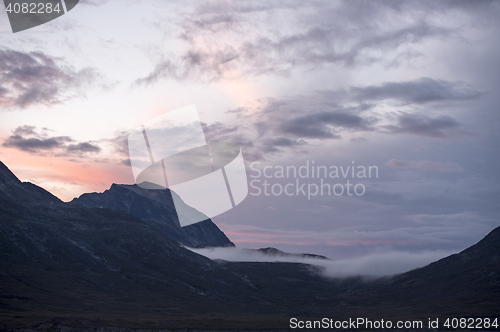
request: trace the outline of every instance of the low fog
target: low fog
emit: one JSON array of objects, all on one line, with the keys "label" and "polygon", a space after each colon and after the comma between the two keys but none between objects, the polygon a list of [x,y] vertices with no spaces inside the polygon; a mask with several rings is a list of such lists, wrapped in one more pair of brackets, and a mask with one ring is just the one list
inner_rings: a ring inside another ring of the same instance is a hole
[{"label": "low fog", "polygon": [[333,278],[337,277],[366,276],[379,277],[403,273],[429,264],[454,253],[449,251],[430,251],[417,253],[413,253],[398,251],[393,251],[377,252],[369,255],[353,258],[338,260],[333,260],[317,258],[271,255],[252,250],[233,248],[187,248],[190,250],[213,260],[218,259],[235,262],[283,262],[302,263],[322,267],[322,272],[324,276]]}]

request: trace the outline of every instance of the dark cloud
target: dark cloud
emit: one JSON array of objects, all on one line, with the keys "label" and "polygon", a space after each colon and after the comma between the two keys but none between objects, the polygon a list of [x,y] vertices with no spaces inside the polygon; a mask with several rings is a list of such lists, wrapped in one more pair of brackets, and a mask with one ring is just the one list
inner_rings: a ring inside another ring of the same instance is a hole
[{"label": "dark cloud", "polygon": [[254,120],[255,129],[261,138],[273,138],[279,136],[289,137],[295,139],[340,139],[342,132],[370,131],[374,130],[374,126],[378,121],[376,117],[366,113],[372,106],[362,102],[354,106],[348,106],[344,96],[336,92],[320,91],[308,96],[295,96],[285,97],[279,100],[269,98],[260,111],[247,113],[244,109],[239,115],[247,118],[247,122]]},{"label": "dark cloud", "polygon": [[76,144],[71,144],[66,147],[66,150],[70,153],[98,153],[102,150],[101,149],[100,147],[94,144],[92,144],[88,142],[84,142]]},{"label": "dark cloud", "polygon": [[298,147],[308,144],[304,139],[297,140],[286,137],[275,137],[277,138],[266,139],[262,141],[262,148],[265,153],[271,153],[282,152],[284,147],[288,149]]},{"label": "dark cloud", "polygon": [[231,142],[243,147],[253,147],[253,142],[248,137],[245,126],[228,125],[220,122],[215,122],[215,123],[208,125],[206,123],[202,123],[202,126],[207,142]]},{"label": "dark cloud", "polygon": [[[344,133],[369,132],[376,132],[394,134],[409,134],[437,139],[454,139],[471,135],[460,122],[447,115],[438,115],[433,117],[420,113],[422,104],[439,101],[441,106],[450,103],[478,98],[481,94],[473,87],[462,82],[453,82],[423,78],[417,80],[402,82],[389,82],[374,86],[352,87],[347,89],[317,91],[311,95],[286,96],[279,99],[270,98],[260,101],[260,105],[253,109],[240,107],[226,112],[237,116],[235,123],[214,123],[210,125],[202,124],[208,141],[231,141],[250,148],[255,152],[270,154],[290,150],[301,152],[300,146],[308,143],[307,139],[318,139],[322,140],[341,139]],[[397,105],[407,107],[406,111],[400,111],[398,115],[376,112],[377,107],[385,100],[389,100]],[[359,142],[365,139],[359,139],[350,139]],[[383,122],[392,122],[389,126]]]},{"label": "dark cloud", "polygon": [[367,139],[363,137],[358,137],[354,138],[351,138],[350,141],[353,142],[363,142],[367,141]]},{"label": "dark cloud", "polygon": [[23,151],[34,153],[41,151],[49,150],[53,150],[59,148],[63,148],[66,142],[73,141],[68,137],[60,137],[42,138],[32,137],[26,138],[20,135],[11,135],[1,146],[7,147],[16,148]]},{"label": "dark cloud", "polygon": [[202,128],[207,139],[207,140],[211,140],[211,137],[219,139],[224,136],[233,133],[237,131],[239,129],[235,126],[229,127],[224,124],[220,122],[218,122],[208,125],[206,123],[202,123]]},{"label": "dark cloud", "polygon": [[[289,150],[299,153],[306,152],[300,147],[312,139],[326,140],[341,139],[344,133],[376,132],[394,134],[408,134],[437,139],[455,139],[471,136],[464,126],[452,117],[447,115],[438,115],[432,116],[421,114],[423,104],[427,105],[425,111],[434,111],[428,103],[439,102],[440,107],[450,105],[455,102],[476,99],[482,95],[474,87],[463,82],[452,82],[427,78],[398,82],[389,82],[372,86],[351,87],[347,89],[317,91],[309,95],[286,96],[279,99],[269,98],[260,100],[260,105],[252,109],[242,107],[225,112],[237,116],[233,123],[215,123],[203,126],[207,139],[214,141],[231,141],[250,148],[247,152],[270,154],[285,152]],[[394,116],[393,112],[377,112],[386,100],[407,109]],[[351,141],[364,142],[366,138],[351,138]]]},{"label": "dark cloud", "polygon": [[280,125],[280,129],[284,132],[299,137],[314,138],[318,138],[322,139],[327,138],[341,138],[341,136],[336,133],[338,129],[344,128],[349,129],[353,128],[360,129],[366,129],[367,127],[364,123],[364,119],[357,115],[348,113],[326,112],[320,112],[297,117],[286,121]]},{"label": "dark cloud", "polygon": [[[116,154],[116,158],[113,158],[113,162],[117,163],[118,165],[131,166],[129,155],[128,142],[128,137],[130,133],[130,130],[119,130],[115,132],[114,137],[110,138],[101,139],[96,142],[110,147]],[[97,162],[101,162],[105,160],[94,160]],[[105,162],[110,162],[107,158]],[[97,148],[101,149],[98,145]]]},{"label": "dark cloud", "polygon": [[156,65],[154,69],[150,74],[143,78],[137,79],[134,84],[150,84],[155,82],[162,78],[174,78],[178,79],[179,77],[176,72],[176,67],[172,64],[170,60],[166,60],[161,62]]},{"label": "dark cloud", "polygon": [[39,104],[50,105],[60,103],[65,99],[70,97],[70,92],[92,81],[96,75],[94,71],[88,68],[78,71],[66,65],[59,59],[49,56],[42,52],[21,52],[8,49],[0,50],[0,103],[8,107],[25,108],[34,104]]},{"label": "dark cloud", "polygon": [[13,132],[14,135],[37,135],[35,131],[36,127],[35,126],[23,125],[25,126],[20,126],[16,128]]},{"label": "dark cloud", "polygon": [[306,144],[304,140],[301,140],[299,141],[284,137],[280,137],[278,138],[277,138],[270,140],[270,143],[274,146],[279,146],[286,147],[300,145]]},{"label": "dark cloud", "polygon": [[131,164],[129,157],[128,159],[124,159],[120,161],[120,165],[129,166],[130,168]]},{"label": "dark cloud", "polygon": [[[338,26],[327,29],[316,27],[301,33],[273,38],[265,36],[237,45],[232,44],[224,45],[215,44],[209,48],[199,46],[205,42],[190,40],[190,49],[178,58],[168,58],[157,63],[152,71],[146,76],[137,80],[136,84],[150,84],[162,79],[214,81],[224,78],[231,78],[234,70],[238,70],[247,75],[258,75],[270,73],[279,74],[288,74],[291,67],[302,66],[311,68],[333,64],[344,66],[364,65],[376,61],[383,61],[366,55],[365,53],[382,49],[387,50],[395,49],[400,45],[406,43],[418,43],[425,39],[438,35],[445,35],[448,30],[436,28],[423,24],[413,27],[405,28],[397,31],[358,39],[347,51],[344,46],[338,46],[339,42],[352,43],[339,37]],[[404,53],[407,57],[412,54]]]},{"label": "dark cloud", "polygon": [[403,82],[389,82],[378,86],[360,87],[352,87],[348,92],[354,100],[365,100],[373,101],[391,99],[403,103],[415,103],[419,104],[436,101],[457,100],[468,100],[480,97],[482,95],[475,88],[462,82],[451,82],[440,80],[436,80],[429,78],[422,78],[418,80]]},{"label": "dark cloud", "polygon": [[393,134],[399,134],[404,133],[433,138],[451,139],[471,135],[462,129],[462,125],[454,119],[448,116],[440,116],[433,118],[428,116],[416,114],[403,114],[397,117],[397,125],[389,125],[384,127],[387,132]]},{"label": "dark cloud", "polygon": [[96,144],[89,142],[75,142],[75,140],[67,136],[49,136],[46,127],[40,131],[36,131],[36,127],[24,125],[18,127],[13,131],[13,135],[9,136],[2,144],[3,147],[14,148],[23,151],[36,154],[51,154],[57,156],[84,155],[88,153],[95,154],[101,152],[101,148]]},{"label": "dark cloud", "polygon": [[[251,4],[237,1],[222,2],[200,2],[188,17],[184,16],[179,23],[180,28],[179,37],[185,44],[185,52],[175,57],[167,57],[157,62],[152,71],[135,82],[149,84],[161,79],[212,81],[231,77],[236,73],[247,76],[267,74],[288,74],[291,68],[303,67],[309,69],[316,69],[331,65],[342,66],[365,66],[378,62],[388,66],[397,66],[422,55],[411,47],[430,40],[441,40],[460,35],[462,25],[479,24],[485,20],[492,20],[500,11],[496,2],[480,1],[477,7],[471,6],[470,2],[424,1],[420,2],[404,1],[345,1],[339,2],[317,1],[300,2],[294,1],[279,2],[255,1]],[[447,25],[449,16],[451,23],[457,15],[462,18],[460,26]]]},{"label": "dark cloud", "polygon": [[112,139],[109,139],[101,140],[106,142],[111,143],[114,149],[119,155],[129,157],[128,142],[128,137],[130,133],[130,131],[117,131]]},{"label": "dark cloud", "polygon": [[225,112],[234,115],[236,119],[230,123],[217,122],[209,125],[203,123],[203,127],[207,141],[230,141],[245,147],[245,153],[253,155],[258,161],[263,158],[262,154],[271,154],[285,152],[290,150],[296,153],[305,153],[303,147],[308,144],[307,139],[341,139],[340,132],[373,131],[377,119],[370,115],[362,113],[371,107],[363,104],[356,106],[346,107],[336,94],[322,91],[309,96],[296,96],[279,99],[270,98],[260,101],[260,105],[255,108],[238,108]]}]

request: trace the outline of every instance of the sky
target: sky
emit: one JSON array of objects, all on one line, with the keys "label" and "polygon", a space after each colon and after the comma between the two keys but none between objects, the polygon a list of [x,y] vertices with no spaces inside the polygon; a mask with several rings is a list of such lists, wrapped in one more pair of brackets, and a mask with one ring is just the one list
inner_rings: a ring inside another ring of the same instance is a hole
[{"label": "sky", "polygon": [[[103,192],[113,183],[134,183],[127,147],[128,134],[147,120],[187,105],[196,105],[207,142],[225,141],[240,145],[244,157],[250,193],[238,206],[212,219],[239,248],[276,247],[284,251],[317,253],[343,262],[349,259],[364,266],[363,271],[391,265],[390,272],[420,266],[472,245],[498,226],[499,199],[500,67],[500,3],[496,1],[174,1],[82,0],[72,11],[46,24],[13,34],[3,7],[0,11],[0,158],[21,180],[33,182],[67,202],[86,192]],[[283,176],[279,169],[304,169],[308,165],[309,174]],[[327,168],[327,176],[312,176],[311,165]],[[319,188],[326,182],[337,194],[320,194]]]}]

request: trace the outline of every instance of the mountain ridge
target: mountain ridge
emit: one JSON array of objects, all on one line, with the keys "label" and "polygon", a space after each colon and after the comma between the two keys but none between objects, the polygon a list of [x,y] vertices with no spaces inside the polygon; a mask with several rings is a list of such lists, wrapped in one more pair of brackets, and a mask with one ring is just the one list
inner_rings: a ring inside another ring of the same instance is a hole
[{"label": "mountain ridge", "polygon": [[198,223],[182,227],[180,226],[177,214],[182,213],[186,215],[196,215],[201,213],[186,205],[176,207],[173,202],[172,195],[178,195],[167,189],[145,189],[136,185],[112,184],[110,188],[101,193],[85,193],[71,201],[70,204],[82,207],[93,208],[105,208],[129,213],[153,225],[165,234],[184,245],[195,248],[206,247],[233,247],[234,245],[227,237],[208,217],[204,216],[206,219]]},{"label": "mountain ridge", "polygon": [[323,260],[331,260],[331,259],[325,256],[321,255],[306,253],[288,253],[273,247],[265,247],[267,248],[249,249],[241,249],[250,253],[260,253],[270,257],[278,257],[299,258],[321,259]]},{"label": "mountain ridge", "polygon": [[500,253],[500,227],[496,228],[475,245],[424,267],[394,276],[372,280],[355,276],[347,278],[325,278],[318,267],[301,263],[231,262],[216,262],[188,250],[158,229],[157,225],[123,211],[103,208],[90,208],[62,202],[35,185],[26,185],[14,179],[0,166],[0,329],[68,329],[73,327],[98,328],[105,327],[153,329],[171,328],[224,329],[288,328],[290,317],[347,319],[361,315],[371,319],[421,319],[426,322],[428,317],[495,317],[500,315],[499,259]]},{"label": "mountain ridge", "polygon": [[[21,182],[15,175],[5,164],[0,161],[0,198],[10,198],[16,200],[23,200],[28,201],[33,204],[46,203],[48,202],[52,204],[64,204],[61,200],[46,190],[29,182]],[[29,192],[29,196],[24,193],[25,190]]]}]

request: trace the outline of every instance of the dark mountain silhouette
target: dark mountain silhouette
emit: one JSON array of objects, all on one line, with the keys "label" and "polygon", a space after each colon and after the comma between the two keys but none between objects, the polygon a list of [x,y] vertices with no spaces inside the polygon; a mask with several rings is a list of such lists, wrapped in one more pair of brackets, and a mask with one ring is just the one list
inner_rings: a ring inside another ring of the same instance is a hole
[{"label": "dark mountain silhouette", "polygon": [[500,227],[497,227],[478,243],[458,253],[442,259],[426,266],[388,279],[375,288],[380,301],[391,301],[399,300],[422,305],[426,303],[436,308],[447,306],[452,310],[459,312],[460,310],[467,311],[470,317],[478,317],[489,311],[500,315]]},{"label": "dark mountain silhouette", "polygon": [[0,200],[3,202],[2,207],[9,208],[7,202],[13,202],[26,203],[38,205],[42,205],[47,204],[51,205],[64,204],[58,198],[47,191],[29,182],[21,182],[4,164],[0,162]]},{"label": "dark mountain silhouette", "polygon": [[[22,326],[35,327],[47,317],[56,317],[78,319],[82,316],[89,320],[95,315],[110,321],[125,319],[136,320],[151,316],[180,320],[184,323],[192,317],[196,309],[209,313],[209,308],[223,312],[243,312],[247,303],[256,304],[255,294],[247,294],[250,289],[246,280],[207,258],[187,250],[152,224],[125,212],[99,208],[86,208],[64,202],[36,185],[19,181],[4,164],[0,164],[0,316],[0,328]],[[234,287],[238,288],[238,300],[229,302],[234,296]],[[205,314],[199,312],[201,321]]]},{"label": "dark mountain silhouette", "polygon": [[[499,272],[499,247],[500,227],[494,230],[481,241],[468,249],[419,269],[392,277],[373,280],[356,277],[339,279],[322,277],[320,268],[306,264],[292,263],[216,262],[186,249],[160,229],[159,222],[146,221],[127,212],[101,208],[91,208],[65,203],[41,188],[19,180],[0,162],[0,329],[60,329],[65,326],[87,328],[108,326],[152,329],[169,328],[236,329],[288,328],[290,316],[305,319],[364,317],[372,319],[419,319],[451,317],[492,317],[500,315]],[[119,191],[131,189],[118,186]]]},{"label": "dark mountain silhouette", "polygon": [[315,318],[330,317],[334,311],[336,317],[357,317],[361,314],[372,319],[422,319],[444,317],[499,317],[500,310],[500,227],[497,227],[478,243],[460,252],[418,269],[394,276],[375,279],[356,277],[337,279],[316,278],[321,269],[301,264],[284,263],[238,262],[222,262],[225,267],[247,277],[257,289],[286,300],[287,304],[283,304],[290,312],[298,313],[297,304],[302,303],[300,313],[309,319]]},{"label": "dark mountain silhouette", "polygon": [[71,204],[83,207],[96,208],[104,208],[126,212],[140,218],[158,229],[168,236],[181,243],[189,247],[225,247],[234,245],[218,227],[208,218],[201,222],[183,227],[179,224],[177,213],[186,213],[197,214],[201,213],[186,205],[181,210],[176,212],[173,201],[172,196],[176,194],[167,189],[155,190],[141,188],[137,185],[121,185],[113,184],[110,189],[100,193],[86,193],[72,200]]},{"label": "dark mountain silhouette", "polygon": [[313,254],[303,253],[290,253],[284,252],[276,248],[270,247],[266,247],[268,248],[250,249],[242,249],[248,252],[254,252],[264,254],[271,257],[294,258],[309,258],[318,259],[331,260],[325,256]]}]

